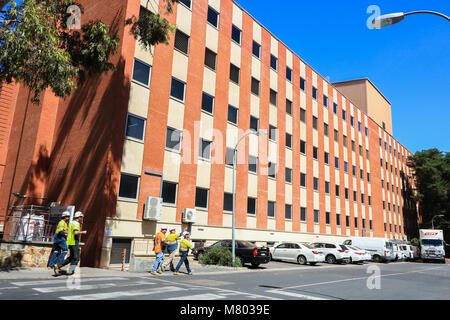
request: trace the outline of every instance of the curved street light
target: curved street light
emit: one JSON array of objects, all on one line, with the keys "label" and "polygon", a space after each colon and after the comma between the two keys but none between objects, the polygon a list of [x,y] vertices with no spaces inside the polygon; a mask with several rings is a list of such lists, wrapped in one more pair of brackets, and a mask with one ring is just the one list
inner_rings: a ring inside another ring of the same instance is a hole
[{"label": "curved street light", "polygon": [[432,229],[434,229],[434,219],[437,217],[444,217],[444,215],[440,214],[442,215],[435,215],[432,219]]},{"label": "curved street light", "polygon": [[236,173],[236,161],[237,149],[239,144],[243,139],[251,134],[254,134],[258,136],[263,135],[267,135],[267,131],[265,130],[257,130],[259,131],[250,130],[250,131],[241,137],[238,141],[234,149],[233,154],[233,198],[232,219],[232,261],[234,266],[235,260],[235,202],[236,193],[235,195]]},{"label": "curved street light", "polygon": [[416,11],[405,13],[401,12],[388,14],[377,17],[371,23],[373,27],[378,29],[384,27],[395,24],[401,21],[407,16],[417,14],[430,14],[439,16],[447,20],[448,21],[450,21],[449,17],[441,13],[433,11],[421,10],[420,11]]}]

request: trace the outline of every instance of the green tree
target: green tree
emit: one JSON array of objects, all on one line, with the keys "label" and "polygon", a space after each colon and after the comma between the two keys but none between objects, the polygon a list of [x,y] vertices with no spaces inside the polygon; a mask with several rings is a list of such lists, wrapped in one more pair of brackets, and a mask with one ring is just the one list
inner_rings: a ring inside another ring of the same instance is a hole
[{"label": "green tree", "polygon": [[449,243],[450,229],[449,231],[450,223],[450,152],[443,153],[437,149],[430,149],[417,152],[408,159],[408,166],[413,169],[414,176],[416,183],[416,193],[415,200],[419,202],[419,210],[422,217],[422,221],[421,228],[431,228],[431,221],[434,216],[439,215],[444,215],[444,218],[436,218],[434,221],[435,228],[447,229],[445,233],[447,241]]},{"label": "green tree", "polygon": [[[90,21],[81,26],[81,30],[70,30],[66,24],[71,14],[66,12],[70,5],[77,5],[83,11],[82,6],[71,0],[25,0],[20,3],[13,1],[0,0],[0,8],[4,8],[9,1],[9,7],[0,13],[0,83],[5,81],[9,83],[13,81],[25,83],[33,92],[32,101],[38,104],[40,94],[50,87],[56,96],[66,98],[76,87],[78,82],[84,80],[87,75],[104,73],[115,68],[109,61],[111,55],[115,54],[119,43],[119,38],[114,34],[110,34],[110,26],[100,21]],[[167,43],[170,32],[174,32],[174,27],[164,18],[149,11],[145,14],[127,19],[124,23],[132,25],[131,32],[146,47],[160,43]],[[173,4],[177,0],[165,0],[167,12],[171,13]]]}]

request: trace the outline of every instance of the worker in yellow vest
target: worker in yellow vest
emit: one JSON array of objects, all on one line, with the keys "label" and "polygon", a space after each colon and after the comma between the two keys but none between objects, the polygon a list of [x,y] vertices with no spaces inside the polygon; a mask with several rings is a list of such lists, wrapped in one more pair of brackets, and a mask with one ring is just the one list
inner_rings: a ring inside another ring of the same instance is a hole
[{"label": "worker in yellow vest", "polygon": [[169,230],[170,234],[166,236],[166,240],[167,250],[169,254],[169,256],[162,266],[162,271],[166,271],[165,270],[170,264],[170,270],[173,272],[175,269],[173,265],[173,261],[177,252],[178,245],[177,241],[183,234],[183,233],[187,231],[187,227],[180,234],[176,233],[176,229],[173,227]]},{"label": "worker in yellow vest", "polygon": [[86,231],[81,231],[81,227],[82,221],[84,216],[82,212],[77,211],[74,216],[74,220],[70,223],[68,233],[67,245],[68,245],[70,253],[69,257],[62,263],[61,268],[69,264],[70,262],[69,270],[67,271],[67,275],[73,275],[80,259],[80,247],[79,249],[80,235],[82,234],[86,234]]},{"label": "worker in yellow vest", "polygon": [[59,276],[59,270],[61,267],[66,255],[68,251],[67,243],[68,227],[68,223],[70,219],[70,214],[67,210],[62,213],[61,219],[58,224],[56,228],[55,234],[53,240],[53,245],[51,257],[47,267],[50,269],[54,269],[55,274]]},{"label": "worker in yellow vest", "polygon": [[188,255],[189,249],[192,250],[194,249],[194,246],[189,239],[190,238],[190,234],[191,233],[187,232],[184,234],[184,238],[180,243],[180,254],[181,258],[178,264],[174,273],[174,275],[180,275],[179,270],[184,261],[188,274],[191,275],[193,274],[189,266]]}]

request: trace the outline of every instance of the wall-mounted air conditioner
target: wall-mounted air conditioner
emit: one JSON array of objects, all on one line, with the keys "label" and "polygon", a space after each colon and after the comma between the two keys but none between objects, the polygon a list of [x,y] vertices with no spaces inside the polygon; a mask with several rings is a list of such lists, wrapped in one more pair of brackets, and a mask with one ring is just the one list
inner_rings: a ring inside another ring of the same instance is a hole
[{"label": "wall-mounted air conditioner", "polygon": [[161,219],[162,203],[162,198],[154,197],[150,197],[150,196],[146,198],[146,202],[145,202],[143,219],[146,220],[154,221],[158,221]]},{"label": "wall-mounted air conditioner", "polygon": [[185,208],[183,210],[183,222],[186,223],[195,223],[196,217],[196,211],[195,209]]}]

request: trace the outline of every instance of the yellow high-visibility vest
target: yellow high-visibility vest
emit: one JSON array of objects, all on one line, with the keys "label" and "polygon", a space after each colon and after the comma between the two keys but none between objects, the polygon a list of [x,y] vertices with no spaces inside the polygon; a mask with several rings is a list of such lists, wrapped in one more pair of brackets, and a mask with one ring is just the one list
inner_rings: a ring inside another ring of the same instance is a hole
[{"label": "yellow high-visibility vest", "polygon": [[182,241],[181,239],[180,247],[180,251],[188,251],[189,249],[193,249],[194,247],[194,246],[191,242],[191,241],[187,239],[183,239]]}]

